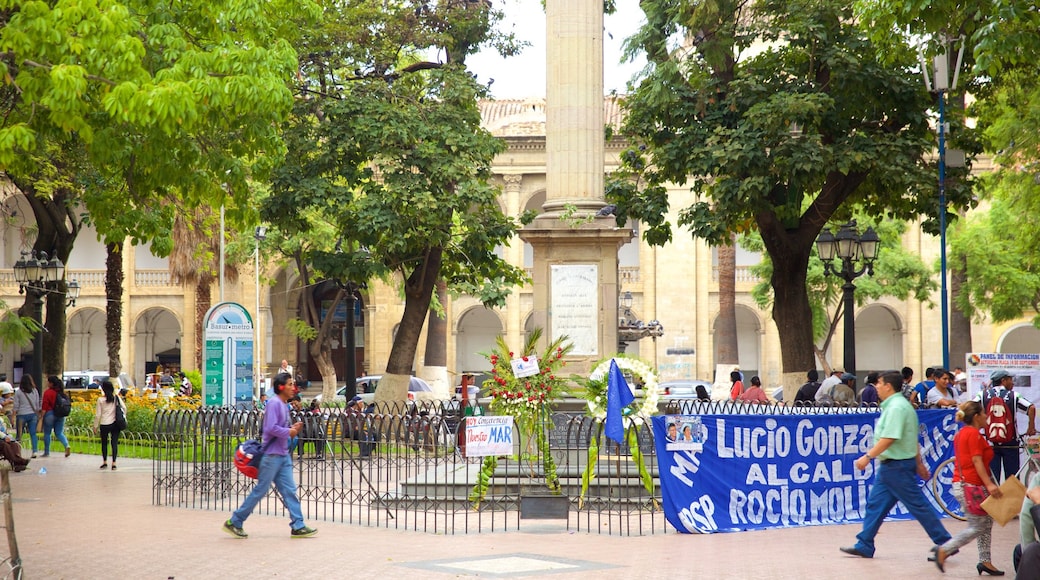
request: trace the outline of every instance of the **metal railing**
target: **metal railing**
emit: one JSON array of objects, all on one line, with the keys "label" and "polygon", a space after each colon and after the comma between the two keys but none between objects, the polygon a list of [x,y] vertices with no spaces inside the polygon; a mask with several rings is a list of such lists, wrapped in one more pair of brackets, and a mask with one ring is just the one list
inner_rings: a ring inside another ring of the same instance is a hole
[{"label": "metal railing", "polygon": [[[474,489],[484,464],[482,457],[467,458],[458,444],[458,428],[462,418],[445,410],[449,408],[435,404],[378,414],[357,414],[338,409],[323,409],[320,414],[296,414],[304,423],[298,446],[293,452],[299,496],[307,519],[449,534],[519,530],[524,503],[541,501],[546,493],[542,463],[534,444],[518,437],[512,458],[499,458],[481,501],[474,501]],[[153,428],[153,504],[231,512],[251,491],[254,481],[236,471],[232,459],[239,442],[258,436],[261,418],[259,412],[204,408],[198,411],[158,411]],[[567,528],[607,534],[648,534],[665,532],[665,521],[657,498],[645,490],[627,450],[600,443],[595,478],[582,499],[582,476],[589,454],[589,442],[603,431],[598,421],[582,416],[555,413],[548,428],[549,443],[562,488],[555,500],[568,502]],[[652,436],[648,427],[640,427],[639,442],[651,473],[657,473]],[[257,508],[261,513],[282,515],[285,511],[273,489]]]},{"label": "metal railing", "polygon": [[[458,426],[464,422],[452,406],[431,403],[370,414],[354,413],[339,409],[322,409],[319,414],[294,413],[305,425],[297,448],[293,450],[295,474],[305,518],[442,534],[477,533],[520,529],[526,507],[540,501],[564,502],[567,530],[614,535],[649,535],[669,531],[661,506],[657,458],[651,425],[633,425],[639,450],[653,481],[653,493],[647,491],[630,449],[602,437],[602,422],[579,414],[553,413],[546,427],[550,449],[560,483],[561,495],[548,495],[543,465],[535,444],[523,438],[515,441],[512,457],[499,457],[492,469],[485,466],[483,458],[466,457],[458,438]],[[255,483],[234,469],[233,456],[239,443],[259,435],[261,416],[259,412],[208,408],[196,411],[158,411],[150,442],[129,438],[135,444],[153,446],[153,504],[230,512],[238,507]],[[683,400],[668,410],[684,414],[816,414],[876,412],[876,408],[842,407],[791,407]],[[273,488],[257,508],[261,513],[284,515],[284,509]],[[476,485],[483,470],[489,470],[485,494],[475,501]],[[583,477],[591,459],[594,467],[583,491]]]}]

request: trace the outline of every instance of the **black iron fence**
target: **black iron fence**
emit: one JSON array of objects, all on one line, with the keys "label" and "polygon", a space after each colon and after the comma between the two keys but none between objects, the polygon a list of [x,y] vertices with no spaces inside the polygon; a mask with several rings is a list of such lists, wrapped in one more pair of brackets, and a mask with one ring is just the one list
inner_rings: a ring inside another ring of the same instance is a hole
[{"label": "black iron fence", "polygon": [[[534,443],[521,437],[514,444],[514,453],[489,465],[480,457],[467,457],[459,438],[459,426],[463,424],[456,407],[434,403],[424,407],[411,406],[378,414],[355,413],[339,409],[322,409],[320,413],[294,413],[305,424],[297,448],[293,450],[299,496],[307,519],[448,534],[517,530],[525,519],[546,516],[565,518],[568,530],[617,535],[644,535],[667,532],[666,521],[660,506],[660,489],[652,429],[649,424],[634,425],[639,453],[655,485],[648,491],[628,445],[620,446],[602,436],[602,422],[582,415],[555,413],[547,425],[549,448],[560,484],[560,495],[549,494],[545,484],[545,466]],[[232,459],[239,442],[259,436],[260,412],[209,408],[196,411],[158,411],[154,425],[153,504],[231,512],[251,490],[254,482],[235,470]],[[803,408],[690,401],[682,401],[668,410],[684,414],[765,414],[877,412],[873,409],[830,407]],[[261,513],[284,515],[284,509],[273,488],[257,508]]]}]

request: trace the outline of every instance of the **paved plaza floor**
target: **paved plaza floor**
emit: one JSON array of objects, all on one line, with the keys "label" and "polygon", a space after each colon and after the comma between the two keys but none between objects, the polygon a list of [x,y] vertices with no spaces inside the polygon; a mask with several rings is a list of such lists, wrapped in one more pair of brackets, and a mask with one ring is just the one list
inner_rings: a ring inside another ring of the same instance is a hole
[{"label": "paved plaza floor", "polygon": [[[11,475],[15,526],[26,578],[109,579],[249,579],[278,578],[425,579],[456,578],[649,579],[726,578],[741,579],[976,578],[976,548],[970,544],[948,562],[945,576],[925,559],[931,543],[916,522],[889,522],[882,527],[875,559],[868,560],[845,556],[837,548],[852,544],[860,526],[831,526],[708,535],[661,534],[642,537],[619,537],[568,532],[562,525],[549,522],[523,523],[520,531],[447,536],[308,520],[320,533],[312,539],[289,539],[288,518],[254,515],[244,524],[250,538],[238,541],[222,532],[221,525],[229,513],[153,506],[151,462],[143,460],[120,459],[118,471],[99,470],[99,457],[77,455],[33,460],[29,471]],[[1017,540],[1017,520],[1004,528],[994,528],[994,563],[1011,574],[1011,551]],[[952,534],[966,526],[963,522],[943,520]]]}]

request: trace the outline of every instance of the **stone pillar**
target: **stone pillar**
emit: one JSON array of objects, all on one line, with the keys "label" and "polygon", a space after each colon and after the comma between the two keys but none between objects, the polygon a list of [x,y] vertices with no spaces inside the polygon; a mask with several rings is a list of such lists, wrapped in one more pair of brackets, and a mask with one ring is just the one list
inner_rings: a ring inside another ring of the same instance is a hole
[{"label": "stone pillar", "polygon": [[618,228],[613,217],[594,217],[595,212],[604,206],[603,189],[604,174],[603,15],[603,0],[547,0],[546,198],[542,214],[519,234],[534,248],[533,288],[535,325],[543,328],[546,342],[566,334],[576,346],[569,360],[575,373],[586,374],[594,362],[617,352],[618,248],[633,237],[630,228]]},{"label": "stone pillar", "polygon": [[[506,299],[506,303],[504,311],[505,317],[504,333],[508,345],[520,345],[525,339],[523,317],[524,311],[522,305],[520,292],[512,292]],[[522,210],[521,203],[521,190],[524,176],[520,174],[507,174],[502,176],[504,184],[506,214],[512,216],[519,216]],[[505,255],[508,262],[515,265],[523,266],[524,246],[521,239],[513,239],[506,251]]]},{"label": "stone pillar", "polygon": [[546,0],[547,31],[546,148],[547,191],[543,210],[557,216],[567,205],[594,211],[603,206],[604,164],[603,11],[602,0]]}]

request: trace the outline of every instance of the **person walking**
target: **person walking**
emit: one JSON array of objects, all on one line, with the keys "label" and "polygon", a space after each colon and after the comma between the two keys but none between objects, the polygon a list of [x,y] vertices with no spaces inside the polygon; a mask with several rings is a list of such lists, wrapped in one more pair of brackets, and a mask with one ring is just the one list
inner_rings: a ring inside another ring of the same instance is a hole
[{"label": "person walking", "polygon": [[937,549],[935,559],[936,565],[942,572],[947,558],[973,539],[977,540],[979,559],[976,567],[978,574],[1003,575],[1003,571],[995,568],[991,561],[991,539],[993,520],[987,513],[977,514],[969,511],[964,489],[969,486],[984,486],[990,495],[1000,499],[1002,493],[998,485],[993,481],[988,467],[994,455],[991,445],[981,432],[987,425],[987,416],[980,402],[970,401],[961,404],[955,416],[964,426],[958,432],[954,439],[955,466],[952,490],[955,497],[962,505],[969,526]]},{"label": "person walking", "polygon": [[114,387],[110,380],[103,380],[101,387],[103,394],[97,401],[94,423],[93,428],[96,433],[100,429],[103,462],[99,469],[108,469],[108,447],[111,442],[112,453],[111,470],[117,470],[118,444],[120,432],[126,426],[117,423],[117,410],[122,410],[125,418],[126,407],[120,396],[115,393]]},{"label": "person walking", "polygon": [[37,458],[38,444],[37,429],[42,413],[40,394],[31,375],[23,375],[18,389],[15,394],[15,414],[17,418],[16,434],[20,440],[24,429],[29,431],[32,452],[30,458]]},{"label": "person walking", "polygon": [[44,449],[43,457],[49,457],[52,434],[55,439],[63,444],[66,458],[70,455],[71,449],[64,431],[66,417],[58,417],[54,411],[58,397],[65,397],[64,390],[61,380],[55,374],[47,377],[48,387],[43,396],[42,405],[43,415]]},{"label": "person walking", "polygon": [[242,527],[258,502],[266,496],[273,482],[290,517],[291,538],[302,538],[315,536],[318,531],[305,525],[293,473],[293,465],[288,446],[290,438],[295,437],[302,431],[303,423],[298,421],[290,426],[289,421],[289,401],[295,394],[295,389],[291,384],[291,374],[279,373],[273,380],[272,388],[276,397],[267,403],[263,418],[262,437],[264,454],[260,462],[256,485],[240,506],[223,525],[223,530],[233,537],[243,539],[249,537]]},{"label": "person walking", "polygon": [[[1036,410],[1033,403],[1014,390],[1014,375],[1004,370],[997,370],[991,373],[991,388],[980,391],[973,399],[979,401],[989,415],[991,402],[995,398],[1003,399],[1005,408],[1007,424],[1000,429],[995,429],[993,424],[987,428],[987,437],[993,445],[994,457],[989,468],[999,482],[1012,475],[1017,474],[1020,468],[1020,450],[1018,440],[1018,429],[1016,419],[1016,409],[1027,413],[1028,421],[1026,435],[1036,435]],[[1000,439],[995,438],[999,433],[1007,436]],[[1003,466],[1003,475],[1000,473]]]},{"label": "person walking", "polygon": [[935,546],[942,545],[952,538],[926,500],[915,478],[915,474],[928,481],[930,474],[920,454],[918,439],[919,423],[915,409],[903,396],[893,396],[901,393],[902,376],[896,371],[887,371],[878,378],[877,388],[881,403],[881,413],[874,430],[875,444],[853,463],[855,468],[864,472],[873,459],[881,459],[876,467],[874,484],[868,496],[862,531],[857,535],[857,544],[839,549],[844,553],[865,558],[873,558],[875,551],[875,538],[884,519],[897,502],[901,502],[923,527]]}]

